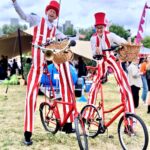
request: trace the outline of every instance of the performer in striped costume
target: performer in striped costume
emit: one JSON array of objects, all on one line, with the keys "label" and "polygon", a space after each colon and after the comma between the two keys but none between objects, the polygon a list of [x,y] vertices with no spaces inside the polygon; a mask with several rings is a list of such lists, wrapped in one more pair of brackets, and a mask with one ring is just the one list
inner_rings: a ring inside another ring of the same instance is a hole
[{"label": "performer in striped costume", "polygon": [[114,56],[113,52],[105,51],[104,53],[103,49],[107,49],[110,48],[113,43],[121,44],[122,43],[127,43],[125,42],[127,41],[113,33],[106,31],[105,30],[106,25],[105,20],[105,13],[101,12],[99,12],[95,14],[95,24],[96,32],[91,38],[91,44],[93,56],[97,54],[104,54],[107,56],[103,57],[103,59],[98,61],[98,65],[100,66],[100,70],[98,70],[96,75],[95,75],[93,83],[89,93],[88,102],[90,104],[95,104],[96,102],[96,97],[98,92],[98,88],[100,85],[100,81],[102,77],[104,77],[107,71],[107,67],[109,67],[113,70],[115,78],[120,88],[121,97],[122,101],[124,98],[126,101],[128,111],[134,113],[134,108],[133,99],[131,91],[126,74],[124,72],[119,61],[116,61],[116,59]]},{"label": "performer in striped costume", "polygon": [[[42,51],[38,48],[34,47],[32,47],[32,65],[30,71],[28,75],[27,84],[26,100],[25,109],[25,116],[24,129],[24,133],[25,139],[24,144],[29,145],[33,144],[32,143],[31,138],[34,127],[34,115],[36,107],[36,103],[39,85],[40,80],[42,72],[43,72],[44,59],[44,55]],[[25,20],[31,24],[36,26],[34,27],[33,42],[35,45],[45,43],[47,39],[51,39],[55,37],[62,39],[67,37],[64,34],[57,30],[55,26],[53,25],[53,21],[57,18],[59,14],[59,10],[60,6],[58,2],[53,0],[47,6],[45,10],[46,16],[46,18],[38,19],[40,18],[36,15],[30,14],[32,15],[26,15],[19,6],[16,1],[17,0],[12,0],[16,11],[21,17],[21,18]],[[60,89],[62,97],[62,101],[71,102],[75,98],[74,93],[74,88],[72,83],[72,79],[69,66],[69,62],[65,62],[67,63],[59,64],[60,65],[55,64],[56,68],[58,69],[60,82]],[[68,120],[68,122],[65,126],[65,129],[66,133],[70,133],[73,131],[72,129],[73,115],[72,113]],[[68,106],[63,106],[63,117],[70,110],[69,106],[67,105]]]}]

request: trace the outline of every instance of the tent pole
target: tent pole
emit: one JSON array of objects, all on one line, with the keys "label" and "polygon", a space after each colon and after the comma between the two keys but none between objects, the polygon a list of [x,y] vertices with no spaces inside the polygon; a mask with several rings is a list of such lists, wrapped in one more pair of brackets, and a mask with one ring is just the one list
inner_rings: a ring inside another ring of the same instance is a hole
[{"label": "tent pole", "polygon": [[[57,26],[57,30],[59,27],[59,21],[60,17],[58,15]],[[60,8],[61,6],[61,0],[59,0]],[[60,13],[60,10],[59,11]]]},{"label": "tent pole", "polygon": [[21,41],[20,28],[18,28],[18,38],[19,50],[21,63],[21,71],[22,79],[24,79],[23,70],[23,65],[22,52],[22,48]]}]

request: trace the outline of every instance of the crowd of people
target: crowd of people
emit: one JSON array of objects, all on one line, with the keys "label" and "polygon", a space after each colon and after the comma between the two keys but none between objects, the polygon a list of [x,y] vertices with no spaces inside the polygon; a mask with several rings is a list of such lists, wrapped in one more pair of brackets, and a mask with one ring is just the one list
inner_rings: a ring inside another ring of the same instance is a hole
[{"label": "crowd of people", "polygon": [[10,61],[9,63],[8,58],[9,57],[2,55],[0,61],[0,80],[2,80],[6,79],[12,75],[15,74],[19,74],[19,72],[20,70],[18,65],[15,59],[11,60]]}]

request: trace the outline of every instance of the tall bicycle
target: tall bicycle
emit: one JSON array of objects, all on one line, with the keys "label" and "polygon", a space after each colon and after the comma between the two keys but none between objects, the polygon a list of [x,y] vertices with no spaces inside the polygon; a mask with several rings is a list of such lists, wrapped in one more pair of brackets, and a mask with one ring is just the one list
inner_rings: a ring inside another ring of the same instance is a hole
[{"label": "tall bicycle", "polygon": [[[75,98],[74,98],[72,103],[66,102],[61,101],[61,97],[56,97],[52,83],[52,82],[50,79],[50,75],[48,71],[47,65],[45,65],[44,73],[49,76],[48,77],[50,82],[50,86],[48,100],[45,96],[45,101],[41,103],[39,108],[41,121],[46,131],[47,131],[53,134],[56,134],[58,130],[62,130],[63,126],[67,123],[67,120],[73,112],[74,116],[74,121],[76,134],[79,146],[81,150],[88,150],[88,141],[84,123],[82,117],[78,111],[77,111]],[[49,49],[36,45],[42,49],[47,57],[51,59],[53,59],[53,58],[57,52],[57,50],[55,49]],[[62,119],[61,115],[59,105],[66,106],[66,105],[69,106],[70,109]],[[75,45],[75,41],[70,41],[64,49],[60,50],[59,51],[66,54],[67,52],[68,54],[68,50],[70,47]],[[52,44],[51,42],[46,45]],[[70,89],[72,88],[70,87],[69,87]],[[73,92],[72,95],[73,97]],[[58,61],[60,61],[59,59]],[[69,51],[70,53],[70,50]]]},{"label": "tall bicycle", "polygon": [[[101,82],[98,90],[100,90],[101,100],[98,104],[98,106],[91,105],[87,105],[82,108],[81,113],[84,118],[85,124],[86,124],[86,128],[88,131],[88,136],[94,138],[98,135],[101,134],[105,133],[106,129],[119,117],[121,116],[118,126],[118,135],[120,143],[123,149],[127,149],[130,150],[134,148],[137,149],[142,150],[146,150],[148,146],[149,139],[148,132],[147,128],[143,120],[138,116],[136,114],[130,113],[127,110],[126,102],[125,98],[121,103],[114,107],[108,110],[105,109],[104,100],[104,96],[102,86]],[[107,120],[105,119],[107,114],[112,112],[116,110],[118,110],[112,117],[109,121],[105,121]],[[101,68],[88,66],[87,65],[87,69],[96,72],[96,70]],[[95,59],[99,60],[103,59],[104,56],[105,58],[105,55],[97,55],[96,54]],[[105,50],[105,51],[109,51],[116,50],[120,49],[121,47],[116,46],[116,47]]]}]

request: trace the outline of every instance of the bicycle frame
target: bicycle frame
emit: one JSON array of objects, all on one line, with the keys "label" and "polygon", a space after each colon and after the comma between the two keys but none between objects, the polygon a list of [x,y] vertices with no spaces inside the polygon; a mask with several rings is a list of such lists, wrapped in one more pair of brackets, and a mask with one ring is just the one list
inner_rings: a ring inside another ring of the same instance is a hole
[{"label": "bicycle frame", "polygon": [[[125,99],[123,98],[122,102],[116,106],[108,110],[105,110],[104,103],[104,97],[103,92],[102,83],[101,81],[100,87],[100,91],[101,99],[97,107],[97,109],[102,111],[103,124],[105,128],[108,128],[123,112],[124,114],[124,118],[125,118],[125,114],[127,113],[126,102],[125,104]],[[106,123],[106,119],[105,115],[114,111],[116,110],[119,109],[117,113],[114,114],[112,118],[108,121]],[[91,69],[93,71],[97,70],[98,68],[99,70],[98,66],[96,67],[87,66],[87,69]],[[125,126],[126,124],[126,119],[123,120],[125,121]]]},{"label": "bicycle frame", "polygon": [[[59,122],[59,126],[61,127],[65,126],[64,125],[67,121],[67,120],[73,111],[75,111],[74,116],[74,118],[78,116],[79,114],[77,111],[75,98],[72,103],[60,101],[57,100],[57,98],[55,98],[55,94],[54,90],[50,76],[50,73],[48,71],[47,64],[45,64],[44,67],[45,71],[44,69],[44,75],[45,73],[48,77],[50,82],[50,87],[52,91],[52,97],[51,95],[48,101],[46,99],[46,95],[45,98],[45,102],[49,104],[54,111],[55,115]],[[65,115],[62,121],[60,113],[59,111],[58,104],[62,104],[63,106],[66,105],[71,106],[68,108],[72,108],[66,113],[66,117]],[[73,93],[72,94],[73,96]]]},{"label": "bicycle frame", "polygon": [[[116,106],[108,110],[105,110],[104,105],[104,100],[102,88],[102,83],[101,85],[101,92],[100,90],[101,96],[101,102],[99,102],[99,106],[96,108],[100,110],[101,108],[102,110],[102,116],[104,125],[106,128],[110,126],[123,112],[125,116],[125,112],[126,108],[125,109],[126,105],[125,107],[125,101],[122,102]],[[119,109],[119,111],[115,114],[114,115],[108,122],[106,122],[105,115],[105,114],[110,113],[118,109]]]},{"label": "bicycle frame", "polygon": [[[67,120],[73,111],[75,111],[74,116],[75,117],[77,117],[79,113],[77,112],[76,103],[75,102],[71,103],[61,101],[55,100],[52,102],[46,102],[52,107],[50,108],[55,109],[53,111],[55,115],[59,122],[59,126],[61,127],[65,126],[64,125],[67,121]],[[58,104],[67,105],[71,107],[71,109],[66,113],[66,117],[65,115],[63,119],[62,120],[58,106]]]}]

